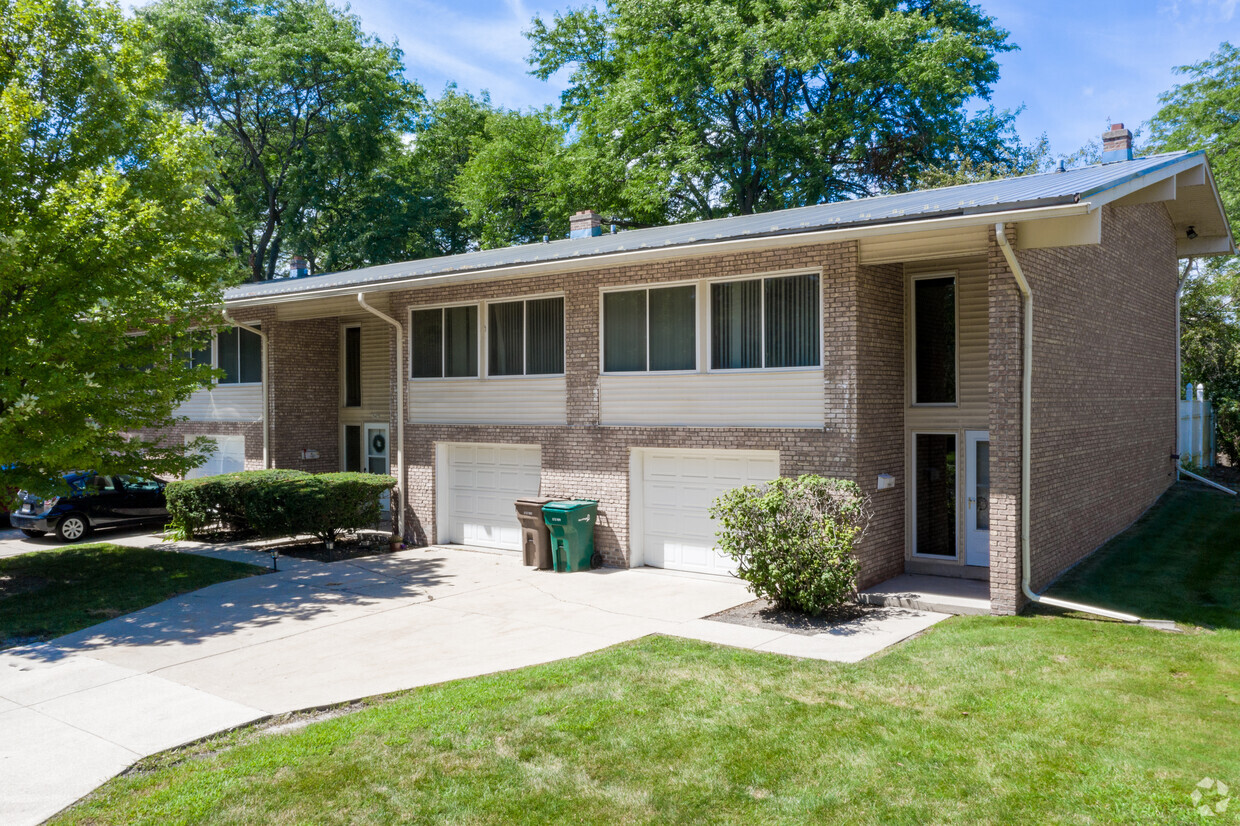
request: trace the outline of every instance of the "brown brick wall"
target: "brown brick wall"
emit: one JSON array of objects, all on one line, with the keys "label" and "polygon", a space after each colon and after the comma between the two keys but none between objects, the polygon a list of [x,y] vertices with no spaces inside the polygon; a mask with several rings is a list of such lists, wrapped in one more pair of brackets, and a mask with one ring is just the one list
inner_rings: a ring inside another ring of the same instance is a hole
[{"label": "brown brick wall", "polygon": [[[857,479],[872,497],[879,471],[902,475],[902,270],[898,267],[868,268],[864,286],[859,286],[855,243],[758,253],[745,253],[477,284],[451,285],[393,294],[391,314],[406,322],[409,306],[563,292],[566,305],[567,427],[523,427],[406,425],[406,457],[410,495],[409,532],[416,542],[435,541],[435,444],[441,442],[502,442],[542,446],[542,494],[552,496],[583,496],[600,499],[601,518],[595,543],[610,565],[628,565],[629,452],[633,447],[780,450],[782,474],[818,473]],[[645,427],[598,427],[599,290],[604,287],[775,272],[810,267],[823,269],[825,429],[793,429]],[[876,517],[862,549],[862,588],[900,571],[903,563],[903,484],[886,499],[877,499]],[[869,439],[864,478],[858,476],[857,440]],[[861,353],[858,334],[861,322],[876,340]],[[867,310],[873,310],[873,318],[860,321],[858,291],[864,291]],[[869,358],[873,371],[858,370],[860,357]],[[859,394],[866,400],[862,411],[853,403]]]},{"label": "brown brick wall", "polygon": [[[274,322],[269,340],[271,418],[273,463],[275,467],[298,469],[310,472],[335,472],[341,469],[339,422],[339,322],[334,318]],[[319,459],[301,459],[302,449],[313,449],[319,452]]]},{"label": "brown brick wall", "polygon": [[[997,243],[992,229],[989,256],[988,322],[989,326],[989,395],[990,406],[988,432],[990,443],[990,595],[992,612],[999,614],[1015,614],[1024,603],[1020,593],[1021,415],[1023,311],[1020,294],[1013,275]],[[1015,230],[1009,227],[1006,239],[1015,246]]]},{"label": "brown brick wall", "polygon": [[[859,548],[861,567],[860,580],[864,587],[903,573],[905,557],[905,506],[906,498],[904,444],[905,379],[904,352],[904,270],[901,264],[879,266],[862,266],[857,269],[856,401],[855,406],[858,431],[857,450],[857,480],[870,499],[873,518]],[[895,477],[895,488],[877,491],[877,478],[880,473],[889,473]]]},{"label": "brown brick wall", "polygon": [[1174,481],[1176,375],[1175,308],[1178,271],[1173,228],[1162,204],[1103,208],[1102,245],[1018,252],[1019,260],[1033,291],[1035,305],[1031,517],[1032,583],[1036,591],[1136,519]]}]

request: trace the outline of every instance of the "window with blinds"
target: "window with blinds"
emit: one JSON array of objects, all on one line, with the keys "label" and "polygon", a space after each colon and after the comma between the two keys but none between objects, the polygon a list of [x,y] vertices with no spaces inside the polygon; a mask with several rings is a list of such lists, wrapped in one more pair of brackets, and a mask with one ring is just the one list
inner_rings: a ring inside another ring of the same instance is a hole
[{"label": "window with blinds", "polygon": [[479,364],[478,339],[478,305],[411,311],[411,378],[438,378],[477,377]]},{"label": "window with blinds", "polygon": [[605,293],[603,297],[603,351],[604,373],[685,371],[696,369],[696,287],[689,285],[661,288],[630,290]]},{"label": "window with blinds", "polygon": [[487,304],[488,376],[504,376],[563,374],[564,370],[564,299],[559,297],[494,303]]},{"label": "window with blinds", "polygon": [[218,354],[218,367],[225,373],[219,381],[220,384],[234,384],[257,383],[262,382],[262,340],[257,334],[238,328],[218,331],[216,338]]},{"label": "window with blinds", "polygon": [[711,368],[717,370],[807,367],[821,365],[819,276],[815,274],[713,283],[711,287]]}]

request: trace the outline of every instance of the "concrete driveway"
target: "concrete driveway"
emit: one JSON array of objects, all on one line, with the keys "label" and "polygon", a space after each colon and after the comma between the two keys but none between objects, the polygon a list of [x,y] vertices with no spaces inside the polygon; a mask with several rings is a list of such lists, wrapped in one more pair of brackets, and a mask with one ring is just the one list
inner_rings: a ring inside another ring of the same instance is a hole
[{"label": "concrete driveway", "polygon": [[[270,715],[575,656],[656,632],[803,656],[856,660],[935,623],[942,615],[907,612],[881,627],[806,637],[700,619],[751,599],[743,583],[732,578],[688,576],[646,568],[557,575],[524,568],[515,555],[430,547],[329,565],[281,558],[280,572],[216,585],[46,643],[0,652],[0,823],[37,823],[76,800],[144,756]],[[267,556],[244,550],[183,546],[181,550],[266,563]],[[130,535],[130,544],[151,544],[158,538]],[[0,557],[13,540],[0,536]]]}]

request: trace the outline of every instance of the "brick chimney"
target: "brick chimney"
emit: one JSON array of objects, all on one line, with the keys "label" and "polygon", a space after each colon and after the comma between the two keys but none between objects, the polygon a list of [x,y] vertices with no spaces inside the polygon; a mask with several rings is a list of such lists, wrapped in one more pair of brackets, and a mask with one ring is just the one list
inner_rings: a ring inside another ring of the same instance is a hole
[{"label": "brick chimney", "polygon": [[290,259],[289,270],[289,277],[295,278],[309,276],[309,267],[308,262],[305,258],[295,255]]},{"label": "brick chimney", "polygon": [[584,238],[602,235],[601,220],[600,215],[592,210],[584,210],[572,215],[570,219],[570,238]]},{"label": "brick chimney", "polygon": [[1114,123],[1107,132],[1102,133],[1103,149],[1102,164],[1133,159],[1132,140],[1132,133],[1124,127],[1124,123]]}]

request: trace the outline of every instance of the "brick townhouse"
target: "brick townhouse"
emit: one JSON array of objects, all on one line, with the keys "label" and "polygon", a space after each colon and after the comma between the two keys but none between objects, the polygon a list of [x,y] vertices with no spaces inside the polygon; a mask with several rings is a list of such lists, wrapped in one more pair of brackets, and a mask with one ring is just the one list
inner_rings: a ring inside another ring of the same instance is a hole
[{"label": "brick townhouse", "polygon": [[512,500],[534,494],[600,500],[596,544],[612,567],[646,565],[727,575],[729,563],[715,552],[707,506],[722,489],[807,472],[856,479],[872,500],[874,519],[859,548],[862,588],[905,572],[986,580],[994,613],[1012,613],[1022,607],[1022,548],[1028,551],[1028,586],[1037,590],[1137,517],[1175,480],[1177,259],[1235,251],[1205,155],[1185,152],[1133,159],[1130,134],[1119,125],[1107,134],[1103,163],[1079,169],[645,230],[607,233],[594,212],[574,215],[569,239],[231,288],[212,350],[198,355],[225,370],[226,380],[194,397],[181,412],[190,419],[169,438],[214,435],[220,448],[201,473],[268,466],[323,471],[347,469],[396,474],[395,521],[411,541],[516,549],[520,541]]}]

